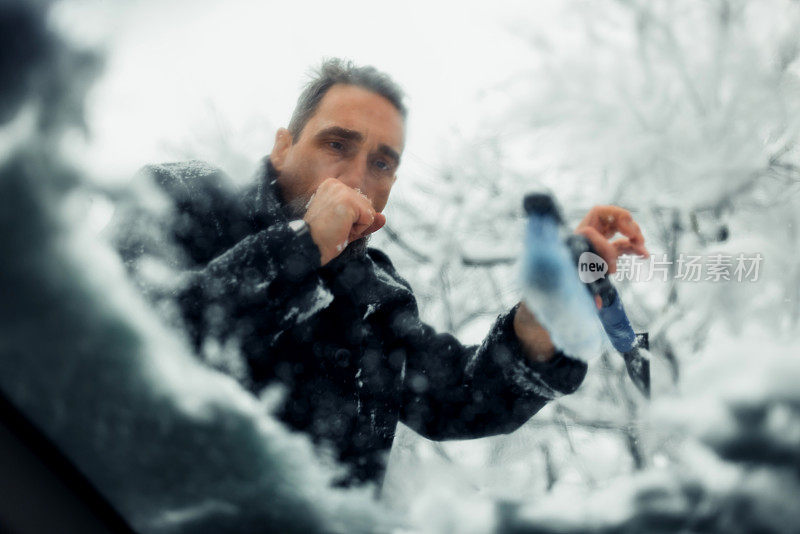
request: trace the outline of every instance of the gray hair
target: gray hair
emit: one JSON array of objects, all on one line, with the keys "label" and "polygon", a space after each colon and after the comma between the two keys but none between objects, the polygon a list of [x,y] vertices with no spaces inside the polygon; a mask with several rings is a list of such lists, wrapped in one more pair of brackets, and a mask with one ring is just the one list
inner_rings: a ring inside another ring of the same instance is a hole
[{"label": "gray hair", "polygon": [[307,84],[299,97],[288,127],[293,139],[293,144],[297,141],[303,129],[309,120],[314,114],[327,91],[335,84],[341,84],[357,86],[373,92],[387,99],[397,109],[404,121],[408,112],[403,102],[404,94],[401,88],[386,74],[371,66],[358,67],[351,61],[347,61],[337,58],[330,58],[323,61],[319,69],[315,71],[312,78]]}]

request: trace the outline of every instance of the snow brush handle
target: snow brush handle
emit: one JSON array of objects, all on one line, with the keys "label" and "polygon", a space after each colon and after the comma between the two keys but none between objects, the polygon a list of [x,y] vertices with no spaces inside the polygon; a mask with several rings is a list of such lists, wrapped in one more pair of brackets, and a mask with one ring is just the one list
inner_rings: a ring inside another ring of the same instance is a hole
[{"label": "snow brush handle", "polygon": [[[601,308],[597,311],[602,325],[615,349],[622,353],[627,353],[637,346],[637,337],[632,327],[615,287],[606,276],[595,281],[586,284],[589,291],[592,295],[601,297]],[[567,244],[572,254],[576,267],[581,255],[586,252],[590,252],[599,255],[586,237],[581,235],[571,235],[567,240]]]},{"label": "snow brush handle", "polygon": [[[647,333],[636,335],[625,311],[618,293],[608,277],[604,277],[587,284],[587,288],[591,294],[600,298],[601,304],[598,314],[602,325],[613,346],[623,357],[628,374],[634,384],[646,399],[650,399],[650,362],[646,355],[641,352],[640,348],[649,349],[649,341]],[[581,235],[573,235],[567,238],[567,245],[573,256],[574,265],[579,269],[580,256],[587,252],[598,254],[587,238]]]}]

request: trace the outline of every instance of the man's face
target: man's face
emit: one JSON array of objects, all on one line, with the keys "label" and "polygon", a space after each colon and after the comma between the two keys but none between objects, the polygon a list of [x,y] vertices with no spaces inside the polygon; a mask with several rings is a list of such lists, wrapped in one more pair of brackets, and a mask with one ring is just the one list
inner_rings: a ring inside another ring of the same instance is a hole
[{"label": "man's face", "polygon": [[397,109],[386,99],[378,94],[357,86],[337,84],[329,89],[294,143],[289,132],[284,129],[278,131],[270,160],[279,174],[278,183],[286,201],[297,215],[301,215],[308,201],[321,183],[328,178],[336,178],[352,188],[360,190],[372,203],[375,210],[381,212],[386,205],[396,174],[404,144],[404,121]]}]

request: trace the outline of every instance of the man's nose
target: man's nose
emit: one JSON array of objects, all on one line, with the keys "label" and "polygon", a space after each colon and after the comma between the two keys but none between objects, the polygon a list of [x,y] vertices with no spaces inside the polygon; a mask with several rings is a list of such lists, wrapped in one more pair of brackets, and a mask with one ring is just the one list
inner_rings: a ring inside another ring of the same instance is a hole
[{"label": "man's nose", "polygon": [[337,177],[340,181],[352,188],[364,192],[366,183],[367,171],[366,161],[360,158],[350,161],[348,165],[344,168],[341,171]]}]

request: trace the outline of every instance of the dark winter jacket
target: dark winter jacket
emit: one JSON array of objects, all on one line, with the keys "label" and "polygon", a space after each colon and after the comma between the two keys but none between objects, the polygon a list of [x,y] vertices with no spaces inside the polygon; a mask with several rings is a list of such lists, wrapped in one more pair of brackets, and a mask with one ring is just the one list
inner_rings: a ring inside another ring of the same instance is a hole
[{"label": "dark winter jacket", "polygon": [[189,333],[196,350],[208,363],[227,369],[256,394],[270,384],[283,384],[286,394],[277,415],[292,428],[308,432],[317,444],[329,446],[349,470],[342,483],[381,479],[398,419],[427,438],[438,440],[474,438],[515,431],[553,397],[575,391],[586,373],[586,364],[559,354],[547,363],[534,364],[524,355],[512,328],[513,310],[499,317],[481,346],[464,346],[450,334],[438,333],[420,320],[413,292],[384,253],[370,247],[365,254],[345,259],[340,257],[321,268],[319,252],[308,233],[296,233],[290,226],[272,174],[266,170],[249,187],[236,191],[222,172],[199,162],[147,166],[138,180],[139,201],[122,206],[114,241],[136,281],[151,298],[176,314]]}]

